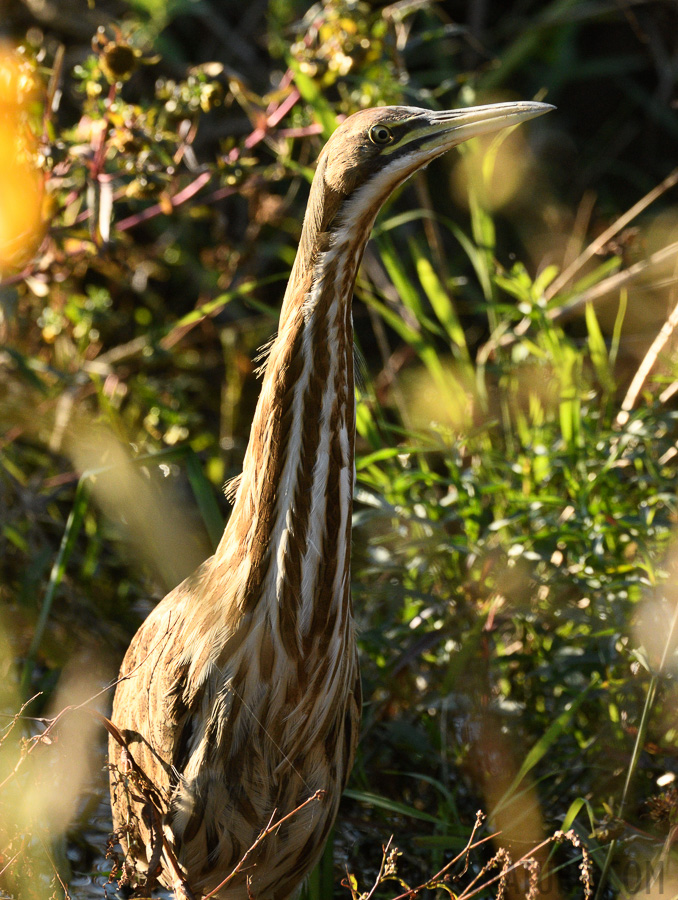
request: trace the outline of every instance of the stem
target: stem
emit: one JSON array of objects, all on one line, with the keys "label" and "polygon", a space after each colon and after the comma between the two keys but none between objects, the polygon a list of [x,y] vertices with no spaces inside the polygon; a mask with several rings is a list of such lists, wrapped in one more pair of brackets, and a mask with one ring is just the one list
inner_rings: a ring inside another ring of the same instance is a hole
[{"label": "stem", "polygon": [[40,611],[31,643],[24,664],[21,681],[21,690],[24,694],[28,690],[39,648],[42,641],[50,612],[56,592],[63,579],[68,562],[74,548],[75,541],[79,533],[87,507],[87,496],[84,483],[87,476],[83,475],[78,482],[73,503],[62,538],[59,550],[51,571],[50,578]]},{"label": "stem", "polygon": [[[651,710],[655,700],[660,677],[664,668],[669,649],[672,645],[674,632],[678,623],[678,604],[676,604],[659,666],[656,672],[651,677],[641,718],[625,782],[617,816],[621,819],[625,811],[627,801],[631,783],[637,767],[644,744],[649,722]],[[617,845],[617,839],[613,839],[610,843],[601,874],[594,900],[601,900]]]}]

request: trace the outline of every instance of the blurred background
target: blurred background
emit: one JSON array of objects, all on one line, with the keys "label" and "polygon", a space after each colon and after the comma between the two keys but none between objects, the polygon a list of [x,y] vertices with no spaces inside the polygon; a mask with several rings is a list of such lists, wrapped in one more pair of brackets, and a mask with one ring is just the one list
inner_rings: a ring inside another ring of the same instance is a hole
[{"label": "blurred background", "polygon": [[[213,551],[230,510],[222,485],[239,472],[260,383],[255,373],[258,348],[274,333],[318,151],[341,118],[362,107],[398,103],[439,109],[514,99],[542,99],[558,109],[516,130],[468,143],[407,183],[380,215],[358,279],[353,321],[364,375],[359,392],[353,583],[365,693],[362,742],[333,836],[304,897],[396,898],[425,883],[423,896],[600,897],[675,895],[672,854],[678,820],[678,695],[676,687],[676,359],[678,212],[678,7],[674,0],[404,1],[392,3],[201,0],[0,0],[0,897],[113,897],[119,858],[111,843],[101,714],[110,711],[111,686],[129,639],[154,603]],[[487,816],[473,839],[502,833],[465,855],[479,809]],[[391,836],[400,853],[383,866],[382,848]]]}]

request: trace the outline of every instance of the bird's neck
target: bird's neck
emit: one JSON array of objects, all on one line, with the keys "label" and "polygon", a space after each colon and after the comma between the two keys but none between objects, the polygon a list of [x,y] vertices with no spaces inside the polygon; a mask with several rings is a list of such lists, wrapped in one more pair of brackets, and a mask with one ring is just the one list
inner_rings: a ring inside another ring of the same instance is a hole
[{"label": "bird's neck", "polygon": [[230,583],[238,586],[238,595],[228,598],[229,605],[244,614],[265,613],[287,647],[321,639],[349,620],[350,538],[354,468],[355,407],[353,359],[352,296],[356,274],[368,235],[345,227],[327,228],[328,217],[309,206],[296,260],[284,300],[278,336],[272,345],[233,511],[214,560]]}]

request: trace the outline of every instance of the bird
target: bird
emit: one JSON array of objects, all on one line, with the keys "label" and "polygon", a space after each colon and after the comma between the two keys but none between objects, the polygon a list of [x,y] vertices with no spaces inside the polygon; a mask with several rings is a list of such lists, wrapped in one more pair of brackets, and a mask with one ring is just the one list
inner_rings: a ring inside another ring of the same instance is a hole
[{"label": "bird", "polygon": [[223,900],[288,900],[321,856],[353,763],[360,728],[361,690],[350,582],[350,561],[356,405],[354,379],[352,296],[357,272],[378,210],[400,184],[429,162],[467,139],[529,120],[555,108],[539,101],[514,101],[442,111],[403,106],[363,109],[347,117],[330,136],[318,157],[296,256],[282,303],[278,332],[271,344],[231,514],[214,555],[164,598],[141,625],[124,657],[114,698],[109,739],[109,762],[113,824],[139,887],[157,880],[181,898],[217,897]]}]

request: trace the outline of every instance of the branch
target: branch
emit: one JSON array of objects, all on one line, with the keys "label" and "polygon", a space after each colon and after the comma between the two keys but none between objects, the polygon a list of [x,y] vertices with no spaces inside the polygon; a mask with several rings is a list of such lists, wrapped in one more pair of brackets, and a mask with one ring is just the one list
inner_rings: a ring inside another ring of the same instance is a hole
[{"label": "branch", "polygon": [[[319,789],[305,801],[293,810],[274,823],[269,820],[269,823],[256,840],[245,853],[231,873],[218,885],[209,893],[204,896],[203,900],[209,900],[230,882],[242,869],[245,863],[252,853],[263,841],[270,834],[312,802],[323,797],[326,793],[324,789]],[[272,819],[276,812],[275,809],[270,819]]]},{"label": "branch", "polygon": [[[116,225],[117,231],[125,231],[147,220],[167,212],[166,200],[146,208],[139,212],[120,220]],[[203,172],[187,186],[169,198],[169,205],[174,209],[190,199],[212,179],[212,172]]]}]

